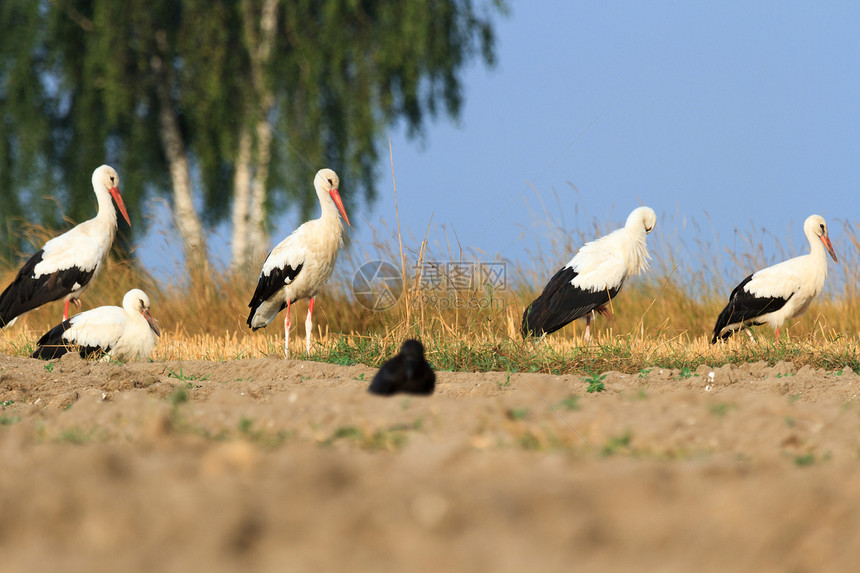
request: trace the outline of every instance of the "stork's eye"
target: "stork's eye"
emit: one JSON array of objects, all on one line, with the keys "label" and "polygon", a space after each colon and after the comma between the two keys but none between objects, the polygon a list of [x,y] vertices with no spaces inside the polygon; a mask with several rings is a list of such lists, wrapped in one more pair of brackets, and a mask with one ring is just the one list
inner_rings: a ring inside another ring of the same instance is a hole
[{"label": "stork's eye", "polygon": [[330,177],[329,179],[326,180],[330,183],[329,184],[333,186],[334,184],[333,185],[333,181]]}]

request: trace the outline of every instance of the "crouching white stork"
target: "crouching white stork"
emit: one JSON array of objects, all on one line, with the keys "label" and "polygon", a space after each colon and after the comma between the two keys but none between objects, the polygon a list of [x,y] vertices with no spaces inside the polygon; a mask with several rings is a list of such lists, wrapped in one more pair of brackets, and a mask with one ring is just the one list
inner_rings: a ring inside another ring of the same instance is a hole
[{"label": "crouching white stork", "polygon": [[111,199],[112,197],[125,220],[131,224],[118,188],[119,178],[117,173],[111,166],[103,165],[94,171],[92,178],[93,188],[98,201],[98,214],[93,218],[50,240],[23,265],[12,282],[0,296],[0,327],[7,327],[19,316],[44,304],[65,298],[63,320],[69,319],[69,304],[72,300],[79,309],[80,305],[79,298],[97,275],[114,239],[118,220]]},{"label": "crouching white stork", "polygon": [[124,295],[122,308],[114,306],[103,306],[80,313],[64,321],[43,335],[38,342],[38,347],[31,357],[43,359],[53,359],[73,351],[79,352],[83,358],[100,358],[106,356],[126,361],[141,358],[147,358],[156,344],[160,331],[156,321],[150,314],[150,299],[141,289],[132,289]]},{"label": "crouching white stork", "polygon": [[811,215],[804,223],[804,232],[810,243],[810,254],[797,257],[758,271],[746,277],[732,292],[728,303],[717,318],[711,343],[716,343],[718,339],[725,340],[738,330],[747,326],[768,324],[775,329],[775,336],[778,341],[780,327],[786,320],[803,314],[823,287],[827,272],[827,253],[833,258],[834,262],[838,261],[828,235],[826,222],[820,215]]},{"label": "crouching white stork", "polygon": [[609,310],[604,306],[616,296],[629,276],[647,270],[649,256],[646,243],[646,235],[652,231],[656,223],[656,213],[649,207],[639,207],[631,212],[626,221],[625,226],[582,246],[576,255],[550,279],[540,296],[525,309],[521,330],[523,337],[536,336],[552,333],[578,318],[586,317],[585,339],[590,338],[590,324],[594,310],[609,316]]},{"label": "crouching white stork", "polygon": [[332,169],[322,169],[315,175],[314,184],[321,207],[321,217],[304,223],[274,248],[265,261],[253,296],[249,304],[250,313],[246,323],[254,330],[268,326],[282,309],[287,309],[284,321],[285,339],[285,358],[289,357],[290,304],[300,299],[310,298],[306,322],[306,351],[310,352],[314,298],[320,289],[332,275],[339,248],[343,246],[342,235],[343,230],[338,211],[349,226],[349,221],[338,191],[339,179]]}]

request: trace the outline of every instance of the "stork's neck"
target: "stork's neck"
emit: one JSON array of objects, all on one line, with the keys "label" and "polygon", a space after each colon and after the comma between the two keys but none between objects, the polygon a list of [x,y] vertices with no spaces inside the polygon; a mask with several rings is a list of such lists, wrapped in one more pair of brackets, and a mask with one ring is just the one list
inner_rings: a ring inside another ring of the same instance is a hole
[{"label": "stork's neck", "polygon": [[631,276],[648,270],[649,266],[648,260],[650,256],[647,250],[646,235],[643,229],[636,229],[624,228],[630,240],[629,258],[627,261],[627,275]]},{"label": "stork's neck", "polygon": [[104,222],[111,232],[115,233],[117,226],[117,217],[115,208],[110,193],[106,190],[94,186],[94,190],[98,201],[98,212],[95,218]]},{"label": "stork's neck", "polygon": [[340,215],[336,206],[333,200],[329,194],[320,188],[316,188],[317,193],[321,208],[321,220],[329,224],[334,225],[342,229],[342,225],[340,221]]},{"label": "stork's neck", "polygon": [[818,236],[813,233],[808,233],[807,235],[810,245],[810,252],[809,256],[825,277],[827,272],[827,260],[828,254],[822,241]]}]

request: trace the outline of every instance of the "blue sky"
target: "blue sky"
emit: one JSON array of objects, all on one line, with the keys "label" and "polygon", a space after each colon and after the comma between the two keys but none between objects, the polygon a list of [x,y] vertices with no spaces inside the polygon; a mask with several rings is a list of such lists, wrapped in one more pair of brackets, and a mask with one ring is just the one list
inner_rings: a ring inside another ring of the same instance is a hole
[{"label": "blue sky", "polygon": [[[497,21],[497,67],[471,66],[462,73],[465,101],[458,124],[441,117],[427,129],[423,142],[409,140],[398,126],[390,131],[402,228],[421,238],[432,215],[431,239],[445,248],[445,234],[488,259],[498,256],[522,262],[563,235],[573,237],[573,248],[600,229],[615,227],[640,203],[654,207],[662,223],[648,241],[717,253],[745,248],[735,231],[768,230],[762,236],[765,257],[772,260],[786,254],[775,247],[778,240],[794,255],[807,249],[801,226],[808,214],[819,213],[829,221],[836,252],[844,256],[851,243],[842,240],[842,221],[856,221],[860,184],[860,2],[614,2],[512,1],[510,15]],[[364,253],[373,237],[368,226],[394,228],[394,197],[388,158],[380,170],[379,198],[370,211],[364,204],[351,211],[353,247]],[[298,225],[294,212],[279,218],[272,237],[272,246]],[[721,260],[732,282],[754,268],[740,269],[730,260]],[[550,254],[548,264],[564,263],[573,253]],[[223,238],[214,237],[214,249],[226,249]],[[349,194],[349,182],[343,181],[342,194]]]}]

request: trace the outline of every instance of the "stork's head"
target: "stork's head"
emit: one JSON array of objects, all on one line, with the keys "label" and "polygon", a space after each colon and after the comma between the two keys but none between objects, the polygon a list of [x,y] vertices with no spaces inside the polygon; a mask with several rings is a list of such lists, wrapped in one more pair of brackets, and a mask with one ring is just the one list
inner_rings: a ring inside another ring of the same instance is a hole
[{"label": "stork's head", "polygon": [[339,179],[336,173],[332,169],[324,168],[317,173],[314,182],[316,188],[324,192],[329,194],[347,225],[350,226],[349,220],[345,212],[344,206],[338,191],[339,187]]},{"label": "stork's head", "polygon": [[97,193],[103,188],[111,195],[122,215],[130,226],[130,220],[118,189],[119,185],[119,177],[116,171],[110,166],[106,165],[102,165],[95,170],[92,177],[93,186]]},{"label": "stork's head", "polygon": [[806,219],[804,226],[804,231],[808,238],[813,241],[814,237],[818,237],[821,241],[834,262],[838,262],[836,255],[828,235],[827,225],[823,217],[819,215],[812,215]]},{"label": "stork's head", "polygon": [[134,316],[137,312],[146,320],[152,330],[156,335],[160,336],[160,330],[156,320],[150,315],[150,299],[141,289],[132,289],[126,293],[123,299],[123,308],[130,314]]},{"label": "stork's head", "polygon": [[643,206],[633,210],[628,217],[625,226],[626,228],[631,230],[638,231],[643,229],[646,234],[651,232],[654,228],[656,224],[656,215],[653,209]]}]

